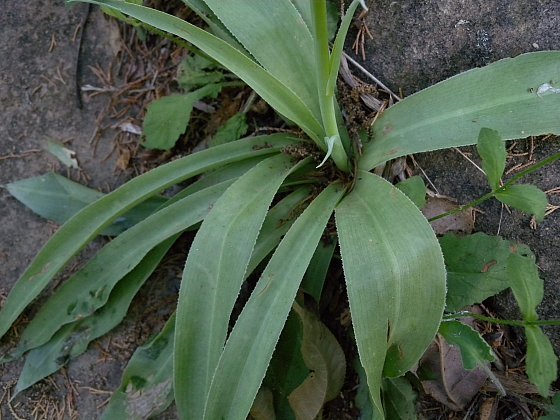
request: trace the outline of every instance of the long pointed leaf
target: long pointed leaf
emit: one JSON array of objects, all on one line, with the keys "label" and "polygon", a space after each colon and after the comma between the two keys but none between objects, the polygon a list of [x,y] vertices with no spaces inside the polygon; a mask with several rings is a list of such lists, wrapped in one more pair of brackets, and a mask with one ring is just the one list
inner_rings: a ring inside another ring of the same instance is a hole
[{"label": "long pointed leaf", "polygon": [[74,255],[122,214],[162,190],[191,177],[225,164],[256,156],[269,154],[277,152],[287,145],[298,141],[281,135],[256,137],[215,147],[177,160],[161,166],[130,181],[116,190],[83,209],[58,230],[36,257],[10,292],[0,312],[0,338],[4,335],[18,316],[25,308],[44,288]]},{"label": "long pointed leaf", "polygon": [[366,372],[371,395],[379,413],[383,413],[379,393],[382,375],[393,377],[402,375],[415,364],[436,334],[445,304],[445,271],[443,257],[436,237],[428,222],[413,203],[398,189],[378,176],[360,170],[354,190],[336,208],[336,220],[352,318],[360,358]]},{"label": "long pointed leaf", "polygon": [[308,53],[313,49],[313,39],[308,27],[299,12],[290,0],[264,0],[256,1],[236,0],[204,0],[220,20],[255,59],[270,73],[299,96],[316,117],[321,117],[317,97],[317,84],[314,76],[316,64],[313,55]]},{"label": "long pointed leaf", "polygon": [[16,353],[20,354],[44,343],[63,325],[86,317],[105,304],[114,285],[138,264],[150,250],[168,238],[203,220],[212,206],[233,181],[229,180],[188,196],[161,210],[128,230],[109,243],[83,268],[66,281],[44,305],[23,332]]},{"label": "long pointed leaf", "polygon": [[552,89],[542,93],[542,86],[560,81],[560,51],[527,53],[511,59],[505,59],[481,68],[468,71],[448,79],[409,97],[382,113],[373,126],[372,142],[365,144],[360,169],[368,170],[388,160],[409,154],[476,143],[481,128],[487,127],[498,131],[504,140],[515,139],[544,134],[560,134],[560,94]]},{"label": "long pointed leaf", "polygon": [[339,185],[333,184],[323,191],[309,206],[297,220],[281,242],[265,270],[244,309],[239,317],[222,354],[213,379],[205,409],[204,418],[209,420],[224,418],[240,419],[246,417],[260,385],[264,377],[274,349],[290,310],[301,281],[334,208],[344,193],[344,189]]},{"label": "long pointed leaf", "polygon": [[120,281],[111,294],[106,305],[91,316],[63,327],[45,344],[32,350],[28,356],[14,392],[18,393],[61,368],[70,360],[85,352],[89,343],[108,332],[120,323],[125,316],[132,300],[140,288],[157,267],[177,237],[174,237],[156,247],[142,260],[138,266]]},{"label": "long pointed leaf", "polygon": [[[110,7],[131,16],[157,28],[180,37],[193,44],[234,73],[255,90],[258,94],[281,114],[298,124],[311,137],[322,144],[323,130],[317,118],[307,103],[303,102],[293,91],[257,63],[226,42],[193,25],[186,22],[181,19],[153,9],[117,0],[69,0],[69,2],[82,1]],[[252,33],[253,36],[258,38],[262,34]],[[262,28],[266,31],[271,28]]]},{"label": "long pointed leaf", "polygon": [[291,172],[293,166],[288,156],[280,155],[263,161],[237,180],[216,203],[202,224],[191,247],[184,270],[177,311],[174,364],[176,402],[180,415],[201,419],[212,375],[223,347],[228,329],[229,318],[244,278],[253,248],[271,202],[286,176]]}]

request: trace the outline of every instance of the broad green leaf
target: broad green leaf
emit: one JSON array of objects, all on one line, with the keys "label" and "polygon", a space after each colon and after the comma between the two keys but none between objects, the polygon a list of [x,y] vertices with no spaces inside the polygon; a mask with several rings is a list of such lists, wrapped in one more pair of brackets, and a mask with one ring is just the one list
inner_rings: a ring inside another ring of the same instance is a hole
[{"label": "broad green leaf", "polygon": [[233,181],[229,180],[188,196],[166,207],[124,232],[108,244],[79,271],[66,281],[42,307],[23,332],[17,350],[18,354],[45,343],[63,325],[87,317],[106,303],[110,293],[117,282],[140,262],[148,252],[160,243],[202,220],[216,201]]},{"label": "broad green leaf", "polygon": [[486,128],[482,128],[479,133],[477,145],[477,150],[482,160],[482,166],[491,187],[494,191],[499,188],[501,178],[504,172],[506,161],[506,151],[505,144],[500,135],[497,131]]},{"label": "broad green leaf", "polygon": [[534,185],[520,184],[522,185],[510,185],[504,190],[495,193],[495,197],[500,201],[505,204],[530,214],[534,215],[537,221],[543,221],[548,201],[545,193]]},{"label": "broad green leaf", "polygon": [[68,363],[72,359],[85,352],[89,343],[108,332],[116,326],[124,319],[133,298],[144,283],[156,268],[177,237],[175,237],[156,247],[127,275],[120,281],[111,293],[105,306],[90,316],[64,326],[46,343],[30,351],[15,389],[16,394],[56,371]]},{"label": "broad green leaf", "polygon": [[[257,92],[261,97],[281,114],[298,124],[305,132],[319,144],[322,145],[323,129],[315,112],[308,102],[313,103],[316,93],[310,98],[300,98],[281,81],[239,50],[222,40],[197,27],[178,18],[156,10],[126,3],[116,0],[69,0],[69,2],[84,1],[113,8],[140,20],[157,28],[180,37],[193,44],[239,77]],[[258,40],[262,34],[262,30],[258,37],[254,32],[250,35]],[[291,33],[293,28],[289,28],[287,33]],[[267,27],[265,33],[272,28]],[[308,55],[309,49],[304,53]],[[241,17],[244,23],[245,17]],[[304,78],[309,79],[309,75]]]},{"label": "broad green leaf", "polygon": [[306,365],[310,372],[306,380],[291,393],[288,398],[291,406],[298,419],[305,419],[314,420],[319,414],[325,402],[332,400],[338,395],[344,382],[346,371],[346,362],[344,353],[336,339],[327,327],[312,313],[295,302],[293,308],[298,315],[303,325],[303,336],[301,346],[301,352]]},{"label": "broad green leaf", "polygon": [[143,419],[150,418],[163,412],[173,401],[173,340],[175,320],[174,314],[167,322],[161,332],[154,337],[147,343],[136,350],[127,365],[122,376],[121,384],[112,396],[110,401],[102,416],[102,420]]},{"label": "broad green leaf", "polygon": [[424,207],[426,203],[426,187],[421,176],[413,176],[400,182],[395,186],[400,190],[420,209]]},{"label": "broad green leaf", "polygon": [[560,94],[537,94],[540,86],[560,79],[560,51],[529,53],[498,61],[485,67],[465,72],[408,97],[382,113],[373,126],[372,141],[365,145],[360,165],[361,169],[370,170],[381,163],[397,157],[415,153],[476,143],[481,128],[487,127],[498,131],[504,140],[523,138],[544,134],[560,134]]},{"label": "broad green leaf", "polygon": [[247,139],[213,148],[182,158],[161,166],[130,181],[113,192],[99,199],[79,212],[57,231],[39,253],[10,292],[0,312],[0,337],[4,335],[18,316],[25,308],[44,288],[48,283],[66,264],[71,258],[104,229],[132,208],[161,191],[184,180],[223,165],[251,157],[276,153],[284,147],[298,141],[285,136],[272,135]]},{"label": "broad green leaf", "polygon": [[143,131],[145,136],[145,140],[142,145],[149,149],[169,150],[174,147],[178,139],[186,131],[194,104],[198,101],[207,96],[211,96],[215,97],[221,89],[221,85],[211,84],[187,94],[166,96],[150,103],[147,108],[147,112],[143,124]]},{"label": "broad green leaf", "polygon": [[[77,183],[55,173],[49,173],[35,177],[16,181],[6,186],[11,195],[17,199],[41,217],[51,220],[59,224],[63,224],[83,208],[105,195],[100,192]],[[164,197],[154,196],[138,205],[119,218],[110,226],[103,230],[101,234],[112,236],[117,235],[131,226],[144,219],[155,211],[168,200]]]},{"label": "broad green leaf", "polygon": [[209,141],[209,146],[211,147],[237,140],[246,134],[249,127],[246,121],[246,114],[242,113],[237,113],[229,119],[226,122],[216,133]]},{"label": "broad green leaf", "polygon": [[254,58],[273,76],[298,96],[317,119],[321,116],[317,96],[317,86],[315,78],[315,62],[313,54],[309,54],[313,48],[313,39],[308,27],[299,12],[289,0],[263,0],[249,2],[245,0],[205,0],[205,2],[219,19]]},{"label": "broad green leaf", "polygon": [[412,420],[417,418],[416,402],[417,396],[409,381],[404,378],[401,377],[397,378],[385,378],[383,381],[383,400],[386,418],[392,420]]},{"label": "broad green leaf", "polygon": [[331,260],[332,260],[337,243],[336,239],[333,238],[327,243],[323,240],[319,242],[305,275],[302,281],[301,288],[315,299],[316,303],[319,304],[320,302],[323,286],[329,270]]},{"label": "broad green leaf", "polygon": [[541,303],[544,295],[544,287],[542,279],[539,276],[534,254],[521,250],[517,250],[508,257],[508,266],[507,273],[509,277],[510,285],[515,298],[524,319],[530,322],[538,320],[538,315],[536,311],[537,306]]},{"label": "broad green leaf", "polygon": [[261,162],[237,180],[216,202],[202,224],[194,240],[187,258],[180,290],[176,325],[174,367],[176,402],[180,415],[202,419],[207,392],[227,335],[229,319],[246,272],[253,248],[271,202],[282,182],[292,169],[291,159],[285,155],[278,155]]},{"label": "broad green leaf", "polygon": [[557,379],[557,367],[558,361],[550,341],[538,326],[531,325],[525,327],[525,332],[527,340],[527,349],[526,366],[527,374],[531,382],[536,385],[539,392],[543,397],[548,397],[551,383]]},{"label": "broad green leaf", "polygon": [[419,210],[400,190],[376,175],[359,171],[354,189],[338,206],[336,212],[336,221],[353,325],[360,358],[366,372],[371,395],[379,417],[383,412],[380,396],[380,391],[382,376],[396,377],[405,373],[416,363],[435,336],[441,319],[445,302],[445,268],[442,254],[434,232]]},{"label": "broad green leaf", "polygon": [[[439,239],[444,256],[447,272],[447,297],[446,310],[451,311],[457,311],[469,305],[480,303],[489,297],[495,295],[510,286],[509,259],[513,252],[532,253],[528,247],[493,236],[481,233],[465,236],[458,236],[450,233]],[[532,264],[528,260],[526,264]]]},{"label": "broad green leaf", "polygon": [[232,418],[245,418],[248,413],[265,374],[276,344],[289,313],[302,278],[335,206],[342,196],[345,190],[335,183],[323,191],[306,209],[293,225],[279,245],[263,273],[238,319],[231,333],[215,370],[204,413],[205,419]]},{"label": "broad green leaf", "polygon": [[464,368],[468,370],[474,369],[478,366],[482,366],[490,362],[494,362],[494,356],[491,348],[485,340],[480,335],[480,334],[467,325],[458,321],[446,321],[441,323],[440,327],[438,332],[442,335],[449,344],[459,347]]}]

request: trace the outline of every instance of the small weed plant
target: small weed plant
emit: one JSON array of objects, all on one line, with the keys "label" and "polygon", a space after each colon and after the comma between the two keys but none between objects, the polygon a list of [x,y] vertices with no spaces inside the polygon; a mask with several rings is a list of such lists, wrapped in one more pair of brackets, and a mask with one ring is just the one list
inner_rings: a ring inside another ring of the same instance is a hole
[{"label": "small weed plant", "polygon": [[[560,52],[533,52],[466,72],[402,100],[378,116],[361,148],[349,135],[334,92],[345,38],[359,1],[349,4],[331,47],[329,43],[326,0],[184,0],[208,25],[207,31],[180,19],[129,1],[91,0],[96,4],[189,42],[236,75],[286,119],[297,125],[306,135],[273,134],[226,141],[161,166],[135,178],[105,196],[54,175],[11,183],[10,192],[42,215],[56,213],[43,196],[55,190],[76,206],[12,289],[0,312],[0,337],[6,333],[19,316],[76,254],[101,233],[116,237],[53,293],[22,332],[18,345],[3,361],[28,355],[16,391],[23,390],[61,367],[122,320],[134,296],[184,230],[199,226],[184,267],[176,312],[159,334],[134,354],[108,407],[104,418],[144,418],[162,412],[174,399],[181,419],[245,419],[250,412],[256,418],[269,418],[272,399],[279,418],[316,418],[325,402],[337,396],[344,381],[345,359],[334,337],[302,301],[302,292],[319,303],[328,266],[338,245],[342,261],[362,381],[371,418],[404,418],[415,409],[413,399],[401,397],[413,389],[401,377],[413,369],[438,332],[451,344],[459,346],[467,370],[492,362],[494,353],[477,332],[459,321],[467,307],[510,287],[519,303],[527,339],[527,372],[544,397],[556,375],[556,359],[550,343],[541,330],[536,310],[544,292],[532,252],[525,246],[481,234],[464,237],[448,235],[438,239],[418,207],[426,194],[422,183],[410,182],[396,186],[370,171],[398,156],[476,143],[492,191],[475,203],[493,197],[542,221],[547,203],[545,194],[534,186],[516,184],[520,176],[502,183],[506,155],[504,140],[560,132]],[[226,81],[211,60],[202,59],[186,70],[211,77],[184,87],[186,93],[168,98],[151,109],[145,127],[156,147],[170,148],[185,125],[193,103],[203,97],[216,94]],[[232,326],[229,322],[244,282],[259,266],[260,276]],[[170,198],[161,196],[162,191],[195,177],[199,179]],[[185,111],[181,117],[169,111],[179,103]],[[542,164],[559,159],[558,153]]]}]

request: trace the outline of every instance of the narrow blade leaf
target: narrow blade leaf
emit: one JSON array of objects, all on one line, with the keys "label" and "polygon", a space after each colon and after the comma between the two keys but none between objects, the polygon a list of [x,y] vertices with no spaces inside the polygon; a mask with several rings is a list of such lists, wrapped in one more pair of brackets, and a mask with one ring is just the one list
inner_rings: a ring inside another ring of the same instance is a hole
[{"label": "narrow blade leaf", "polygon": [[408,420],[417,419],[416,401],[417,395],[409,381],[404,378],[385,378],[383,381],[383,399],[386,418],[392,420]]},{"label": "narrow blade leaf", "polygon": [[[59,224],[63,224],[83,208],[105,195],[100,192],[77,183],[55,173],[50,173],[35,177],[16,181],[7,185],[7,189],[14,197],[40,216],[53,221]],[[138,205],[119,218],[111,225],[103,230],[101,234],[112,236],[117,235],[131,226],[149,216],[168,200],[160,196],[153,196]]]},{"label": "narrow blade leaf", "polygon": [[71,360],[86,351],[87,347],[92,341],[108,332],[120,323],[125,316],[132,300],[140,288],[157,267],[175,240],[176,236],[159,245],[150,252],[135,269],[122,279],[112,292],[106,305],[89,317],[64,326],[45,344],[32,350],[27,357],[25,363],[14,393],[18,393],[42,379],[55,372]]},{"label": "narrow blade leaf", "polygon": [[234,327],[215,371],[204,414],[204,419],[233,418],[245,418],[249,411],[265,374],[273,352],[292,305],[302,278],[335,206],[342,196],[344,191],[339,185],[331,185],[324,190],[309,206],[297,220],[281,242],[266,268]]},{"label": "narrow blade leaf", "polygon": [[397,157],[415,153],[476,143],[481,128],[488,127],[498,131],[504,140],[523,138],[544,134],[560,134],[560,93],[537,94],[540,86],[547,83],[560,80],[560,51],[527,53],[514,58],[504,59],[484,67],[465,72],[408,97],[383,113],[373,126],[372,141],[364,146],[364,151],[360,164],[361,169],[370,170],[381,163]]},{"label": "narrow blade leaf", "polygon": [[184,270],[177,311],[174,359],[176,402],[180,415],[201,419],[210,383],[227,335],[229,318],[244,278],[254,245],[273,197],[292,168],[289,156],[279,155],[263,161],[237,180],[215,204],[201,226],[191,247]]},{"label": "narrow blade leaf", "polygon": [[296,93],[317,118],[321,117],[317,97],[317,85],[315,81],[315,63],[313,55],[308,53],[313,49],[313,41],[310,31],[302,17],[290,0],[263,0],[252,2],[241,0],[204,0],[216,16],[255,59],[271,74],[291,90]]},{"label": "narrow blade leaf", "polygon": [[233,181],[226,181],[182,199],[156,213],[120,235],[108,244],[79,271],[66,281],[42,307],[23,332],[17,350],[19,354],[44,343],[63,325],[87,317],[106,303],[110,293],[117,282],[137,265],[151,249],[174,235],[203,220],[211,207]]},{"label": "narrow blade leaf", "polygon": [[70,259],[105,228],[129,210],[162,190],[189,178],[222,165],[255,156],[276,153],[284,147],[297,141],[284,136],[264,136],[251,138],[209,149],[177,160],[161,166],[134,179],[83,209],[58,230],[36,257],[10,292],[0,312],[0,337],[4,335],[18,316]]},{"label": "narrow blade leaf", "polygon": [[[383,412],[380,396],[380,391],[382,375],[393,377],[402,375],[416,363],[435,336],[442,316],[445,299],[445,268],[441,251],[433,230],[415,205],[398,189],[378,176],[360,171],[354,190],[337,206],[336,220],[354,330],[360,358],[366,372],[371,395],[379,414]],[[417,316],[420,309],[423,317]]]}]

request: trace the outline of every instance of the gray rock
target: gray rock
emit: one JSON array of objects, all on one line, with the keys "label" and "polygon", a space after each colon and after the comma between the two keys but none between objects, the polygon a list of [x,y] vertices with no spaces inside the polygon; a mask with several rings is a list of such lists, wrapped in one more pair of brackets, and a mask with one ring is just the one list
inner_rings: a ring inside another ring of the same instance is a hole
[{"label": "gray rock", "polygon": [[487,1],[479,0],[466,1],[448,0],[431,1],[421,0],[398,1],[382,0],[369,1],[370,10],[365,21],[373,37],[365,42],[366,65],[375,75],[396,91],[400,89],[407,95],[467,69],[482,66],[502,58],[515,56],[525,52],[560,48],[560,2],[556,0],[520,0],[516,1],[500,0]]}]

